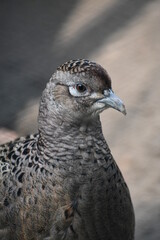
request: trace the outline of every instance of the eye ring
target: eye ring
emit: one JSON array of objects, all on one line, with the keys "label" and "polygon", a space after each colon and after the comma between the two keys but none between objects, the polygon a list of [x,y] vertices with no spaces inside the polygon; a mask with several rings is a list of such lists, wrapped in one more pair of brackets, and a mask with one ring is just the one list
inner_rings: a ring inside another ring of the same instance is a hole
[{"label": "eye ring", "polygon": [[76,83],[76,87],[75,85],[77,91],[80,93],[84,93],[87,89],[85,85],[83,84],[79,84],[81,83],[77,84]]},{"label": "eye ring", "polygon": [[72,96],[76,97],[80,97],[87,96],[90,94],[89,88],[85,85],[82,83],[77,83],[74,85],[69,86],[69,92]]}]

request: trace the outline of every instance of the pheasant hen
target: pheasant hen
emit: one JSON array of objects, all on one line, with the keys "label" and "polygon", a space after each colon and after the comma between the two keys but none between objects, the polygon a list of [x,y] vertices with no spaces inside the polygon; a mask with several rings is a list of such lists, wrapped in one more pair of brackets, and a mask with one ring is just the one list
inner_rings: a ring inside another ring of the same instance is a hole
[{"label": "pheasant hen", "polygon": [[106,71],[99,65],[93,62],[86,60],[79,59],[69,61],[58,67],[54,74],[53,74],[42,95],[40,103],[38,122],[38,133],[24,138],[20,138],[12,142],[0,146],[0,240],[47,240],[134,240],[134,212],[129,191],[122,175],[117,165],[103,136],[99,115],[104,110],[108,108],[113,108],[125,114],[126,112],[123,102],[116,96],[112,90],[110,77]]}]

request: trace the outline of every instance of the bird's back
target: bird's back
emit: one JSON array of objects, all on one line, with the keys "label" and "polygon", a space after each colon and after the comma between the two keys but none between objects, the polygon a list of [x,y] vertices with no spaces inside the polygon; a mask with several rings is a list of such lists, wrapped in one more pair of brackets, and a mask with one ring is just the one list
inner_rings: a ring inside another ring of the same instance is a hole
[{"label": "bird's back", "polygon": [[[34,215],[38,215],[38,210],[33,208],[35,201],[36,191],[36,179],[37,179],[34,175],[36,171],[35,169],[39,167],[39,163],[37,157],[37,141],[38,135],[37,134],[24,137],[26,138],[22,137],[6,144],[0,146],[0,239],[10,240],[11,239],[29,239],[27,236],[27,232],[30,232],[30,237],[36,233],[31,232],[31,222]],[[30,210],[32,213],[32,217],[27,216]],[[34,232],[34,226],[33,229]]]}]

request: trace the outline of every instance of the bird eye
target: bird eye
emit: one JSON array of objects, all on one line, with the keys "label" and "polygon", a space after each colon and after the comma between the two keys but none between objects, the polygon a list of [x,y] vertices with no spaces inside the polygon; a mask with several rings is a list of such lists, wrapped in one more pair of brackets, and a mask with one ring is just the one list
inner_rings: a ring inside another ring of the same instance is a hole
[{"label": "bird eye", "polygon": [[86,87],[86,86],[82,84],[78,84],[77,83],[76,88],[79,93],[81,93],[85,92],[87,88]]},{"label": "bird eye", "polygon": [[69,91],[71,95],[77,97],[88,96],[90,94],[88,89],[85,85],[81,83],[77,83],[77,84],[69,86]]}]

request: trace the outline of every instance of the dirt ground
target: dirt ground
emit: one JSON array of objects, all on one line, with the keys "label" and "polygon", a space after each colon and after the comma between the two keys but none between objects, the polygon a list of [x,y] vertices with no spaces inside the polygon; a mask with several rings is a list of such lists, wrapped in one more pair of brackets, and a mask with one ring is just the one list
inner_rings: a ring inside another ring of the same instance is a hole
[{"label": "dirt ground", "polygon": [[122,1],[114,0],[87,0],[75,1],[71,0],[65,1],[47,1],[51,4],[46,5],[44,1],[26,1],[22,2],[16,1],[12,3],[8,1],[1,1],[0,28],[1,32],[0,43],[1,48],[0,67],[0,142],[5,142],[18,136],[37,131],[37,123],[38,103],[41,92],[56,66],[69,59],[76,58],[87,58],[95,61],[107,69],[112,79],[112,85],[115,93],[123,99],[128,113],[126,117],[113,110],[106,110],[101,117],[105,137],[120,168],[129,186],[134,205],[136,217],[136,240],[160,240],[160,109],[159,105],[160,85],[160,1],[138,0],[126,0]]}]

